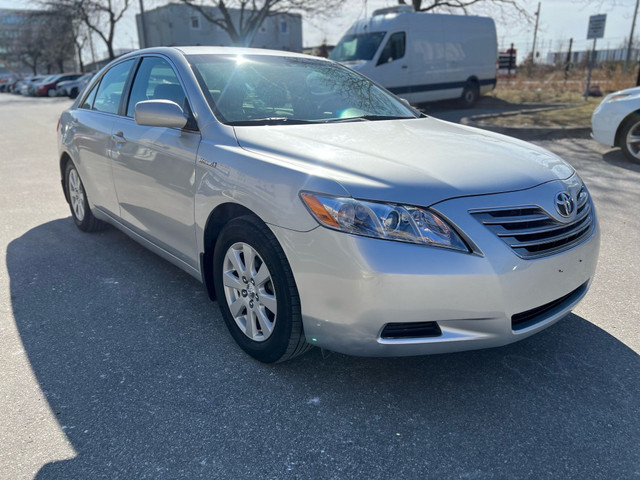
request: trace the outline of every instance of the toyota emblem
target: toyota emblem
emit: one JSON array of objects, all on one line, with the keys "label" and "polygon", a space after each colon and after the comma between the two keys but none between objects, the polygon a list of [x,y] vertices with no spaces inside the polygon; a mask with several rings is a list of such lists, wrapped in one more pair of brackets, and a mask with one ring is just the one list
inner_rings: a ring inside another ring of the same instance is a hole
[{"label": "toyota emblem", "polygon": [[563,217],[567,218],[573,213],[574,209],[574,203],[569,193],[567,192],[561,192],[555,195],[555,206],[558,213]]}]

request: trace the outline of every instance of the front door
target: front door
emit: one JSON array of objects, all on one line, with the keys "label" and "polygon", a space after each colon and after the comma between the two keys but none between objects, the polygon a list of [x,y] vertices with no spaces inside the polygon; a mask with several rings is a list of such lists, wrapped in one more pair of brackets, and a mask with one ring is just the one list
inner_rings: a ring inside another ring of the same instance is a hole
[{"label": "front door", "polygon": [[147,99],[167,99],[176,102],[185,110],[189,108],[186,96],[175,72],[169,63],[161,57],[149,56],[141,61],[132,86],[125,117],[119,117],[114,123],[112,139],[112,156],[114,181],[119,202],[122,221],[136,232],[191,266],[198,269],[194,214],[195,172],[196,156],[201,136],[196,130],[145,126],[136,124],[133,118],[136,103]]}]

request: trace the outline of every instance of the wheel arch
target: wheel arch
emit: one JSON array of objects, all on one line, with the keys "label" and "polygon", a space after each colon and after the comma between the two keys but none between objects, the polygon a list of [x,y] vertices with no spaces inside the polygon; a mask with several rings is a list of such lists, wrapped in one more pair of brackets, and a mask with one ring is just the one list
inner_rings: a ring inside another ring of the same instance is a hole
[{"label": "wheel arch", "polygon": [[629,121],[635,116],[640,119],[640,108],[628,114],[620,123],[617,128],[614,139],[614,146],[621,146],[622,138],[622,132],[628,121]]},{"label": "wheel arch", "polygon": [[60,169],[61,183],[64,195],[68,204],[71,200],[68,198],[68,194],[66,186],[65,172],[68,163],[72,161],[71,156],[67,152],[63,152],[60,157],[59,165]]},{"label": "wheel arch", "polygon": [[249,215],[264,223],[262,219],[254,212],[248,208],[240,204],[231,202],[227,202],[217,206],[208,216],[203,233],[203,246],[204,250],[200,255],[202,279],[209,297],[212,301],[217,299],[213,279],[213,255],[215,244],[220,233],[225,225],[230,221],[236,218]]}]

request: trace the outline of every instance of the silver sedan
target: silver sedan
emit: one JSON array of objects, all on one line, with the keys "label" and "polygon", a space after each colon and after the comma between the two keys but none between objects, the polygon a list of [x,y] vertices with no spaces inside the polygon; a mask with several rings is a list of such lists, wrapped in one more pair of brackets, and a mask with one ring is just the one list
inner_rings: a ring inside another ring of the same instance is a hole
[{"label": "silver sedan", "polygon": [[354,355],[391,356],[449,352],[504,345],[532,335],[564,317],[586,293],[594,273],[599,250],[599,228],[588,190],[572,167],[548,151],[514,139],[426,117],[358,73],[327,60],[290,53],[248,49],[181,47],[143,50],[118,58],[96,75],[71,108],[61,115],[58,132],[61,181],[76,226],[87,233],[111,224],[203,282],[212,300],[216,298],[230,333],[241,348],[261,362],[287,361],[315,346]]}]

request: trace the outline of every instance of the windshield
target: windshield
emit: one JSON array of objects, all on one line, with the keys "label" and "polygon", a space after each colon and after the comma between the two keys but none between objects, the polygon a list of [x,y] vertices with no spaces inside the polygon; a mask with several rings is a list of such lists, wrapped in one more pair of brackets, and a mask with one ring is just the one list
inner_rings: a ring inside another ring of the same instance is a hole
[{"label": "windshield", "polygon": [[362,34],[349,34],[344,36],[333,50],[329,57],[331,60],[342,62],[346,61],[371,60],[374,56],[379,47],[381,42],[386,34],[386,32],[373,32]]},{"label": "windshield", "polygon": [[314,123],[405,118],[417,118],[418,114],[413,110],[363,76],[347,68],[332,62],[312,58],[257,55],[236,56],[204,54],[187,56],[204,94],[217,117],[224,123],[235,125]]}]

